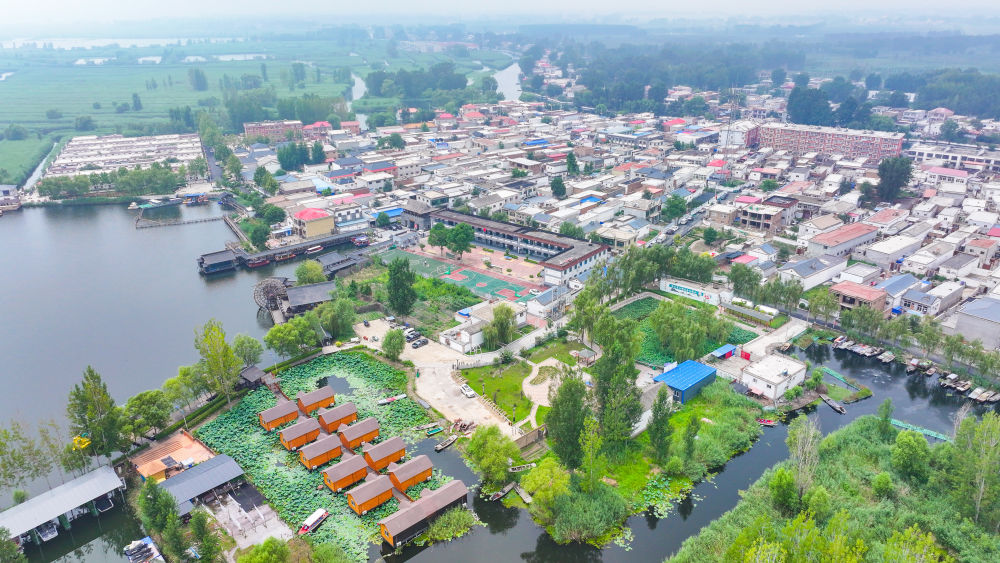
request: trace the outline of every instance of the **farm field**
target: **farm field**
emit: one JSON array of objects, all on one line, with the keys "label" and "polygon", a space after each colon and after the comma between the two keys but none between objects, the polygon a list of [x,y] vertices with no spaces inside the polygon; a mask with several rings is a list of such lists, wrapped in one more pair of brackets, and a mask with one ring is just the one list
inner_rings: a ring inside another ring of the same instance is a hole
[{"label": "farm field", "polygon": [[[669,350],[663,347],[648,317],[659,306],[659,301],[653,298],[643,298],[612,312],[618,318],[631,318],[639,321],[639,329],[642,334],[641,350],[637,358],[637,362],[652,366],[661,367],[666,363],[673,362],[673,357]],[[735,326],[726,341],[727,343],[739,345],[750,341],[757,337],[757,333]],[[700,351],[700,355],[704,355],[719,347],[723,343],[707,341]]]},{"label": "farm field", "polygon": [[[336,543],[355,560],[366,561],[368,545],[378,540],[378,520],[394,512],[399,507],[396,498],[363,516],[357,516],[348,506],[345,495],[332,493],[323,483],[322,472],[328,465],[311,472],[302,467],[297,453],[287,451],[280,445],[276,432],[265,432],[258,423],[257,413],[276,404],[276,398],[265,386],[252,392],[233,408],[196,431],[198,437],[215,451],[232,456],[245,471],[247,477],[267,499],[276,512],[292,527],[296,527],[318,507],[330,511],[329,522],[312,534],[317,541]],[[424,410],[409,398],[396,401],[386,406],[377,406],[378,399],[405,390],[406,375],[360,351],[348,351],[322,357],[280,373],[281,387],[286,396],[294,398],[297,392],[315,389],[329,377],[343,378],[351,390],[337,394],[337,404],[352,401],[357,406],[359,419],[375,416],[382,427],[379,441],[399,435],[410,445],[423,437],[411,428],[429,420]],[[407,493],[412,497],[425,487],[435,489],[452,479],[436,470],[430,481],[410,489]],[[338,382],[333,388],[343,388],[343,382]]]}]

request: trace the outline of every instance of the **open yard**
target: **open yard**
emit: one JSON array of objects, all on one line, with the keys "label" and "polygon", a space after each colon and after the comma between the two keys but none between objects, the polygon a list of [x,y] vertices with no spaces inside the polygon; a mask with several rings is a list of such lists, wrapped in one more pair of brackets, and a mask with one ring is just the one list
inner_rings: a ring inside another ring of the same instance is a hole
[{"label": "open yard", "polygon": [[522,380],[531,373],[531,366],[523,361],[498,367],[488,366],[463,370],[463,376],[475,391],[492,400],[515,422],[527,416],[533,403],[522,394]]},{"label": "open yard", "polygon": [[583,344],[577,341],[570,342],[565,339],[555,339],[528,350],[527,359],[534,363],[540,363],[546,359],[552,357],[570,366],[575,366],[577,362],[576,358],[570,355],[570,351],[577,351],[587,349]]},{"label": "open yard", "polygon": [[[344,495],[332,493],[323,483],[321,470],[309,472],[299,461],[297,453],[288,452],[280,445],[276,432],[266,432],[258,424],[257,413],[275,405],[276,400],[271,391],[264,387],[252,392],[233,408],[199,429],[195,435],[215,451],[232,456],[244,470],[248,478],[259,490],[284,521],[294,528],[319,507],[331,512],[330,524],[322,526],[311,535],[318,541],[336,543],[355,560],[366,561],[368,545],[378,538],[377,521],[398,509],[398,502],[394,499],[363,516],[358,516],[349,508]],[[357,404],[359,420],[373,415],[381,424],[381,440],[398,435],[411,444],[423,437],[412,428],[429,420],[425,411],[408,397],[385,406],[376,405],[379,399],[406,389],[406,375],[360,351],[348,351],[322,357],[280,373],[282,391],[292,398],[299,392],[315,389],[329,377],[343,378],[351,391],[337,394],[337,404],[351,401]],[[435,471],[432,480],[407,491],[412,497],[426,486],[436,488],[451,479]]]}]

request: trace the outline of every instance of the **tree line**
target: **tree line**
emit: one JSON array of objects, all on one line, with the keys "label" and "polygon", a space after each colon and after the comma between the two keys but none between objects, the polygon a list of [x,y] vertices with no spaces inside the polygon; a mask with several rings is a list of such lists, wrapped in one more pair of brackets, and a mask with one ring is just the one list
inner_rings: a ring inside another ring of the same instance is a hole
[{"label": "tree line", "polygon": [[188,175],[203,177],[207,172],[207,161],[200,157],[191,162],[189,166],[180,165],[175,172],[169,162],[154,162],[147,169],[139,166],[131,170],[123,167],[112,171],[72,176],[61,176],[45,178],[38,186],[39,194],[55,198],[80,196],[95,191],[110,189],[126,195],[169,194],[185,184]]}]

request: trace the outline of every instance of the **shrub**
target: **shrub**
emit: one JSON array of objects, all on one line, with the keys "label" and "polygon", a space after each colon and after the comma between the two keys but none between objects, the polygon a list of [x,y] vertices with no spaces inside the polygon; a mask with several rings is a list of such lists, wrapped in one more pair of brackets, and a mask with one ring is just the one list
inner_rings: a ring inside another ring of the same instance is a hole
[{"label": "shrub", "polygon": [[476,522],[476,517],[470,510],[460,507],[456,507],[447,511],[431,523],[426,533],[427,537],[430,541],[444,541],[459,537],[466,533]]},{"label": "shrub", "polygon": [[664,469],[667,474],[674,477],[683,475],[684,469],[684,465],[682,460],[678,456],[674,456],[669,459]]},{"label": "shrub", "polygon": [[787,513],[792,513],[797,510],[799,503],[794,478],[790,470],[782,467],[777,470],[772,476],[769,483],[769,488],[771,492],[772,501],[776,508]]},{"label": "shrub", "polygon": [[557,498],[554,510],[556,516],[552,529],[552,537],[559,543],[566,543],[570,541],[584,541],[604,535],[624,520],[629,512],[629,504],[614,488],[601,484],[589,494],[577,491]]},{"label": "shrub", "polygon": [[885,499],[889,499],[893,497],[895,492],[895,488],[890,475],[886,472],[881,472],[872,480],[872,490],[877,497]]},{"label": "shrub", "polygon": [[810,489],[803,498],[804,504],[813,514],[817,521],[824,522],[831,513],[831,498],[826,488],[821,485],[817,485]]}]

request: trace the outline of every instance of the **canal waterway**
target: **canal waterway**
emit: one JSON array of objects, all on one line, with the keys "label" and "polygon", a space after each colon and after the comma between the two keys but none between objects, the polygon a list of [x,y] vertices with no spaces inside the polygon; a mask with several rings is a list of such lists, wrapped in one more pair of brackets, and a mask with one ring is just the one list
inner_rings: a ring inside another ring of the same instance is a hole
[{"label": "canal waterway", "polygon": [[[252,300],[253,283],[272,274],[291,276],[296,264],[206,278],[197,274],[195,258],[202,253],[220,249],[233,236],[221,222],[136,230],[133,225],[134,213],[119,206],[30,208],[0,217],[0,270],[3,282],[0,302],[7,328],[0,342],[0,371],[6,389],[0,398],[0,409],[5,419],[16,418],[32,423],[49,418],[63,421],[66,396],[88,363],[101,372],[119,403],[141,390],[157,387],[181,365],[196,361],[192,331],[211,317],[220,320],[231,335],[241,332],[262,338],[271,321],[258,316]],[[398,555],[382,553],[380,545],[371,547],[371,559],[455,562],[479,560],[488,552],[496,560],[561,561],[659,561],[675,552],[683,541],[739,502],[739,495],[769,467],[787,457],[785,425],[768,429],[749,451],[734,458],[711,479],[696,486],[691,496],[663,521],[644,513],[628,519],[633,537],[628,550],[615,544],[602,550],[586,545],[557,546],[525,511],[474,498],[471,506],[488,526],[476,528],[464,539],[429,547],[408,546]],[[838,415],[823,404],[807,415],[817,418],[825,434],[864,414],[873,414],[881,401],[890,397],[896,405],[895,418],[948,434],[954,413],[963,402],[924,377],[906,375],[901,365],[885,366],[872,359],[815,345],[801,356],[856,379],[871,388],[875,397],[847,406],[847,415]],[[33,561],[121,561],[120,545],[138,534],[136,521],[122,511],[95,521],[76,521],[72,534],[62,533],[59,540],[31,553]],[[476,479],[454,450],[434,454],[432,438],[417,446],[415,453],[427,453],[441,470],[475,488]],[[165,208],[149,213],[155,218],[201,218],[222,213],[216,204],[192,208]],[[30,488],[34,495],[46,488],[44,480]],[[90,552],[73,554],[79,547]]]},{"label": "canal waterway", "polygon": [[521,69],[516,61],[509,66],[502,70],[496,72],[493,76],[498,82],[498,91],[503,95],[505,100],[518,100],[522,92],[519,79]]}]

